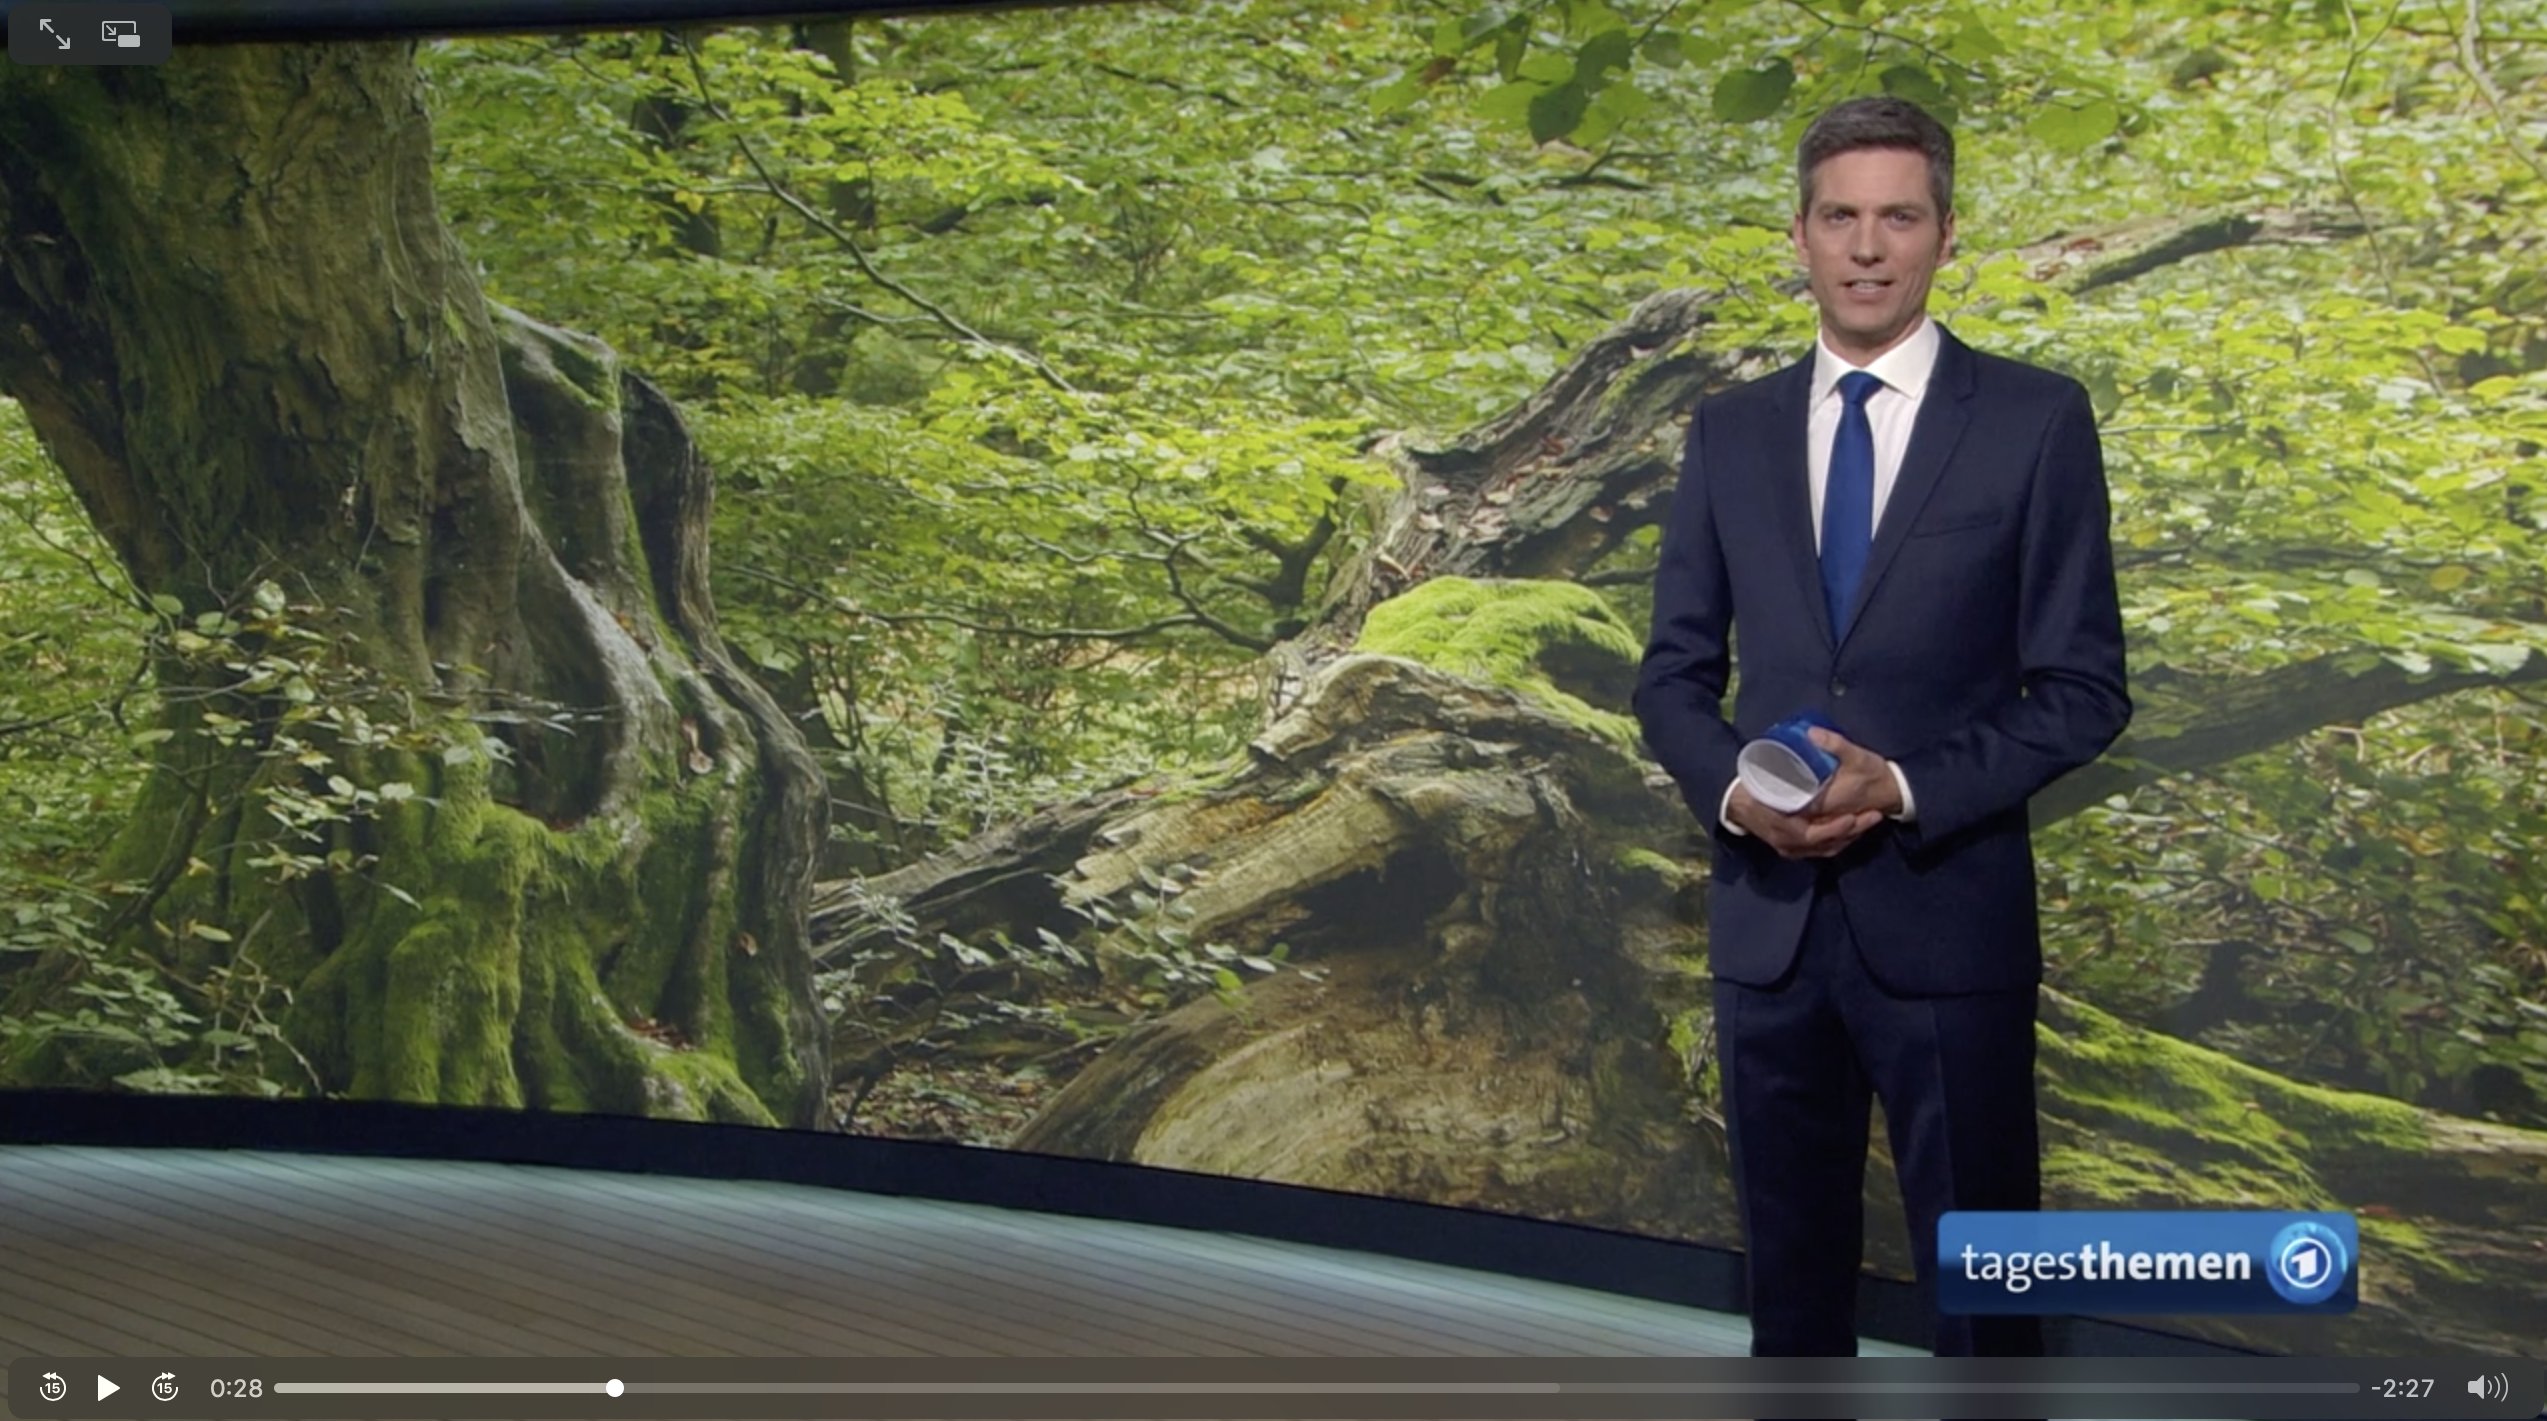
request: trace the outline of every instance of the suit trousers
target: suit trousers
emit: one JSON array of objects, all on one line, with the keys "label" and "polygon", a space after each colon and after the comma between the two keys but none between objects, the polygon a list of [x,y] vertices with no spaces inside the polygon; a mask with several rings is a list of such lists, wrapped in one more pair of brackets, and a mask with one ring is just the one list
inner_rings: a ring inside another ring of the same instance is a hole
[{"label": "suit trousers", "polygon": [[[1863,1244],[1863,1200],[1872,1098],[1884,1105],[1921,1293],[1934,1305],[1938,1219],[1947,1210],[2028,1210],[2040,1207],[2040,1165],[2035,1093],[2035,987],[1930,998],[1889,993],[1867,972],[1826,863],[1795,961],[1780,981],[1762,988],[1718,979],[1714,988],[1720,1068],[1745,1245],[1754,1356],[1851,1356],[1857,1351],[1856,1303]],[[2042,1354],[2041,1322],[2035,1316],[1939,1316],[1932,1346],[1938,1356],[2033,1356]]]}]

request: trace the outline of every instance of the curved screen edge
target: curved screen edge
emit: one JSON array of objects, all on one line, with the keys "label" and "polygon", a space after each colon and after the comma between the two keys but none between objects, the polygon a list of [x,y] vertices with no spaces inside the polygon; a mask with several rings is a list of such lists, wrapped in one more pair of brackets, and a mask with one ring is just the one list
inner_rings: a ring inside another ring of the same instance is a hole
[{"label": "curved screen edge", "polygon": [[[0,1143],[151,1149],[239,1149],[342,1156],[457,1160],[698,1178],[757,1180],[1244,1235],[1461,1267],[1716,1311],[1742,1312],[1742,1259],[1726,1250],[1525,1217],[1155,1167],[951,1144],[606,1116],[345,1102],[149,1096],[39,1090],[0,1092]],[[2048,1351],[2067,1356],[2230,1356],[2251,1354],[2204,1340],[2093,1319],[2046,1319]],[[1925,1345],[1931,1312],[1908,1283],[1861,1275],[1861,1330],[1867,1336],[1908,1346]]]}]

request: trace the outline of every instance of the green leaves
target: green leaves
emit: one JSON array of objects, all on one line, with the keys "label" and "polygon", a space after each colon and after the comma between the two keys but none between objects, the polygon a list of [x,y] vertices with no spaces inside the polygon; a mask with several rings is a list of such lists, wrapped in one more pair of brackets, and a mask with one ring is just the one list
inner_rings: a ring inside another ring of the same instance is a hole
[{"label": "green leaves", "polygon": [[1507,81],[1515,77],[1528,50],[1530,36],[1527,16],[1516,16],[1514,20],[1506,25],[1496,36],[1495,61],[1496,72]]},{"label": "green leaves", "polygon": [[[1544,44],[1533,48],[1529,12],[1518,13],[1473,38],[1464,24],[1454,34],[1447,21],[1435,31],[1436,47],[1457,37],[1463,51],[1490,38],[1495,42],[1495,73],[1502,81],[1483,90],[1475,100],[1475,111],[1482,117],[1521,129],[1538,145],[1567,139],[1585,148],[1603,143],[1620,125],[1651,111],[1651,98],[1625,82],[1640,60],[1677,67],[1686,62],[1686,37],[1671,31],[1643,37],[1608,11],[1590,6],[1575,10],[1570,31],[1584,36],[1570,53]],[[1403,78],[1373,102],[1393,110],[1413,101]]]},{"label": "green leaves", "polygon": [[1521,62],[1517,70],[1519,78],[1545,86],[1551,87],[1578,81],[1578,68],[1575,59],[1551,50],[1538,50],[1527,55]]},{"label": "green leaves", "polygon": [[1011,135],[989,129],[961,87],[919,85],[908,73],[870,72],[852,82],[780,33],[729,30],[694,38],[701,64],[632,35],[592,35],[569,53],[545,39],[430,44],[418,56],[437,103],[438,192],[453,224],[490,271],[490,293],[519,307],[572,317],[685,399],[820,382],[797,363],[816,332],[837,327],[844,302],[905,318],[914,310],[897,289],[877,286],[836,235],[850,231],[891,269],[903,234],[984,207],[1054,194],[1069,180]]},{"label": "green leaves", "polygon": [[1375,115],[1384,116],[1401,112],[1409,108],[1422,97],[1426,87],[1423,71],[1409,71],[1394,82],[1376,91],[1371,98],[1371,109]]},{"label": "green leaves", "polygon": [[[1529,80],[1515,80],[1490,89],[1476,101],[1475,110],[1482,117],[1502,123],[1527,126],[1533,103],[1552,86]],[[1532,141],[1545,142],[1534,133]]]},{"label": "green leaves", "polygon": [[2120,124],[2121,113],[2112,102],[2102,99],[2091,99],[2082,103],[2070,104],[2056,102],[2045,105],[2024,125],[2027,135],[2062,153],[2078,153],[2111,136]]},{"label": "green leaves", "polygon": [[1626,28],[1622,27],[1604,30],[1585,40],[1576,53],[1575,76],[1588,88],[1597,89],[1606,83],[1613,74],[1627,69],[1635,51],[1634,41]]},{"label": "green leaves", "polygon": [[1982,14],[1976,13],[1966,20],[1947,43],[1946,49],[1953,58],[1968,63],[1975,63],[2003,56],[2009,52],[2008,46],[1988,24]]},{"label": "green leaves", "polygon": [[1897,64],[1882,71],[1879,82],[1885,94],[1912,102],[1945,120],[1950,120],[1956,108],[1955,102],[1944,86],[1927,69],[1915,64]]},{"label": "green leaves", "polygon": [[1586,115],[1590,100],[1585,84],[1569,80],[1531,95],[1528,100],[1527,117],[1532,140],[1543,143],[1571,134]]},{"label": "green leaves", "polygon": [[1796,81],[1795,69],[1787,60],[1779,58],[1757,68],[1726,72],[1717,81],[1711,95],[1712,110],[1718,118],[1729,123],[1756,122],[1774,115],[1785,102]]},{"label": "green leaves", "polygon": [[1527,10],[1511,13],[1488,10],[1475,12],[1464,17],[1446,17],[1437,24],[1433,32],[1433,49],[1436,56],[1451,57],[1462,54],[1480,45],[1517,33],[1526,35],[1530,23]]}]

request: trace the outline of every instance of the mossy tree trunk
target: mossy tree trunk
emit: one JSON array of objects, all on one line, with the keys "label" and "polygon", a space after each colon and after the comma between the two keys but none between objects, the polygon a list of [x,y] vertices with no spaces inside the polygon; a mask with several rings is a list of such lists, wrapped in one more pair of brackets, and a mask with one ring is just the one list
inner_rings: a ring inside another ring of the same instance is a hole
[{"label": "mossy tree trunk", "polygon": [[[142,597],[172,617],[158,667],[166,708],[156,767],[113,857],[134,891],[111,924],[120,940],[198,983],[252,966],[292,993],[284,1032],[321,1089],[358,1096],[814,1123],[827,1079],[803,930],[806,884],[824,813],[818,773],[793,728],[724,651],[707,590],[710,476],[671,405],[598,343],[492,306],[436,210],[429,123],[406,45],[188,49],[165,67],[0,72],[0,392],[19,400]],[[115,1051],[58,1044],[9,1064],[19,1077],[94,1078],[129,1066]],[[275,831],[293,805],[308,835]]]}]

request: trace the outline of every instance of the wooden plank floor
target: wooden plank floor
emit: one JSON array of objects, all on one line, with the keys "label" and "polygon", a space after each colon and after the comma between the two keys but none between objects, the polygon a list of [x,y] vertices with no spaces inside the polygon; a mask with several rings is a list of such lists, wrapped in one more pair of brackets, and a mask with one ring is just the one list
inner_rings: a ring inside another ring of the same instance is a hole
[{"label": "wooden plank floor", "polygon": [[[1740,1355],[1748,1346],[1745,1319],[1486,1273],[1237,1236],[777,1184],[626,1175],[520,1166],[245,1152],[0,1146],[0,1361],[41,1355],[690,1356],[1169,1356]],[[1910,1353],[1869,1342],[1869,1355]]]}]

